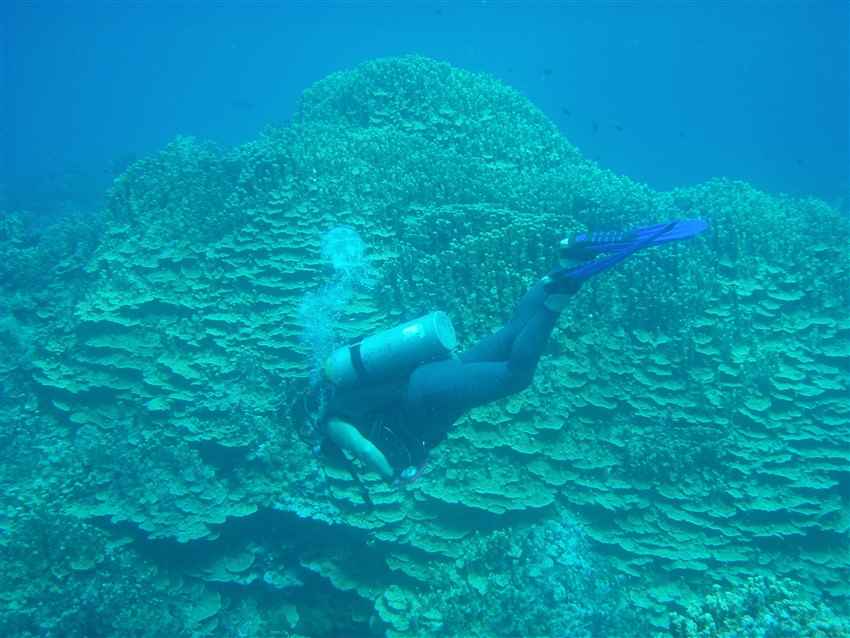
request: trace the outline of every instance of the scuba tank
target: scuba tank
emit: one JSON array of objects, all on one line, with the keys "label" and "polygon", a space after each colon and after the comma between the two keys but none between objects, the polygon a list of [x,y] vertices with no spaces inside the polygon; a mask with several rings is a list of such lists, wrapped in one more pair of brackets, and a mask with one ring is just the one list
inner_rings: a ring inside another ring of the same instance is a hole
[{"label": "scuba tank", "polygon": [[324,376],[338,389],[346,389],[362,384],[370,384],[405,377],[419,365],[425,362],[446,357],[457,345],[456,333],[448,315],[441,311],[436,311],[366,338],[354,344],[338,348],[325,361]]}]

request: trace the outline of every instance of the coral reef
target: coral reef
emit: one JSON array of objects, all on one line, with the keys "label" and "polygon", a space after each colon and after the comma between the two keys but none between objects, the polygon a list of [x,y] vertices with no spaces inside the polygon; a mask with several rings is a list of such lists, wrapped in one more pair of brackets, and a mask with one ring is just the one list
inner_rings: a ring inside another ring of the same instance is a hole
[{"label": "coral reef", "polygon": [[702,602],[691,606],[682,614],[673,614],[671,625],[671,635],[675,638],[838,638],[850,635],[850,624],[849,620],[835,617],[831,611],[822,604],[812,602],[793,581],[764,576],[749,578],[741,588],[726,592],[717,584]]},{"label": "coral reef", "polygon": [[[134,162],[116,181],[102,221],[29,239],[11,215],[0,218],[3,312],[0,349],[26,355],[2,366],[0,494],[1,634],[11,636],[477,636],[510,635],[631,636],[646,621],[659,636],[781,636],[771,617],[835,628],[848,609],[850,455],[850,354],[848,218],[820,201],[771,195],[726,179],[661,194],[589,162],[522,95],[496,80],[417,56],[379,60],[330,76],[306,91],[293,124],[230,151],[181,137],[157,155]],[[373,285],[354,289],[338,314],[337,339],[348,340],[438,308],[449,312],[464,346],[502,322],[523,290],[551,265],[554,247],[567,227],[621,228],[678,216],[705,217],[713,230],[693,243],[645,252],[587,286],[564,315],[532,387],[519,396],[475,410],[453,429],[417,482],[398,489],[365,472],[359,484],[337,461],[315,457],[296,417],[315,362],[298,307],[328,280],[321,236],[341,224],[356,232],[369,248]],[[766,592],[754,615],[750,591]]]}]

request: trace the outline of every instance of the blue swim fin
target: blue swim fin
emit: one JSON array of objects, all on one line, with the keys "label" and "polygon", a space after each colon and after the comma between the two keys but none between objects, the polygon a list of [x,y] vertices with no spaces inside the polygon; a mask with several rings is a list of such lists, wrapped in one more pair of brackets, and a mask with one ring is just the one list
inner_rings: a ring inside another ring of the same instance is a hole
[{"label": "blue swim fin", "polygon": [[636,243],[648,238],[652,238],[648,245],[658,245],[671,241],[689,238],[703,232],[709,225],[702,219],[686,219],[672,221],[623,232],[608,232],[580,233],[575,235],[561,247],[559,257],[571,261],[586,261],[595,257],[600,254],[617,252],[627,250]]},{"label": "blue swim fin", "polygon": [[[622,233],[610,232],[578,234],[562,247],[559,255],[562,260],[585,262],[580,264],[557,269],[548,275],[549,280],[545,285],[545,290],[550,293],[563,292],[575,292],[585,280],[614,266],[639,250],[671,241],[687,239],[701,233],[709,227],[706,221],[699,219],[675,220]],[[594,258],[605,253],[612,253],[607,256],[599,259]]]}]

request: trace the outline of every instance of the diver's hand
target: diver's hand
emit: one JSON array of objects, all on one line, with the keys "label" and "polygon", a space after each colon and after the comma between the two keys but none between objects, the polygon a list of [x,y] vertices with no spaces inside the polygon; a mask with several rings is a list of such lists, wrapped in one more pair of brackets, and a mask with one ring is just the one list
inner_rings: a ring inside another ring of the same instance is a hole
[{"label": "diver's hand", "polygon": [[330,437],[338,446],[351,452],[370,469],[378,473],[388,480],[392,480],[395,475],[395,471],[384,455],[370,440],[365,437],[351,424],[336,418],[331,418],[328,423],[327,430]]}]

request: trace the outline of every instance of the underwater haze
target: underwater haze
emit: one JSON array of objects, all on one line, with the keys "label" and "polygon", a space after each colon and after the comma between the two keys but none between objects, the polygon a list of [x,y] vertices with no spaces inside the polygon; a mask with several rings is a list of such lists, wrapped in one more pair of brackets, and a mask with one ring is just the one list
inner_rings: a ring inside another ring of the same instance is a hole
[{"label": "underwater haze", "polygon": [[662,191],[722,176],[745,180],[762,189],[799,195],[810,194],[847,206],[848,164],[848,28],[850,11],[846,2],[496,2],[358,2],[212,3],[204,8],[193,3],[25,2],[14,0],[0,8],[5,46],[0,181],[13,205],[47,212],[96,201],[110,180],[132,160],[159,149],[177,135],[194,135],[228,145],[248,141],[269,124],[283,125],[294,113],[300,92],[322,77],[374,58],[415,52],[497,77],[530,98],[587,157]]},{"label": "underwater haze", "polygon": [[519,638],[850,638],[850,258],[848,88],[850,5],[844,2],[486,2],[213,3],[7,2],[0,9],[3,67],[0,178],[0,636],[18,638]]}]

